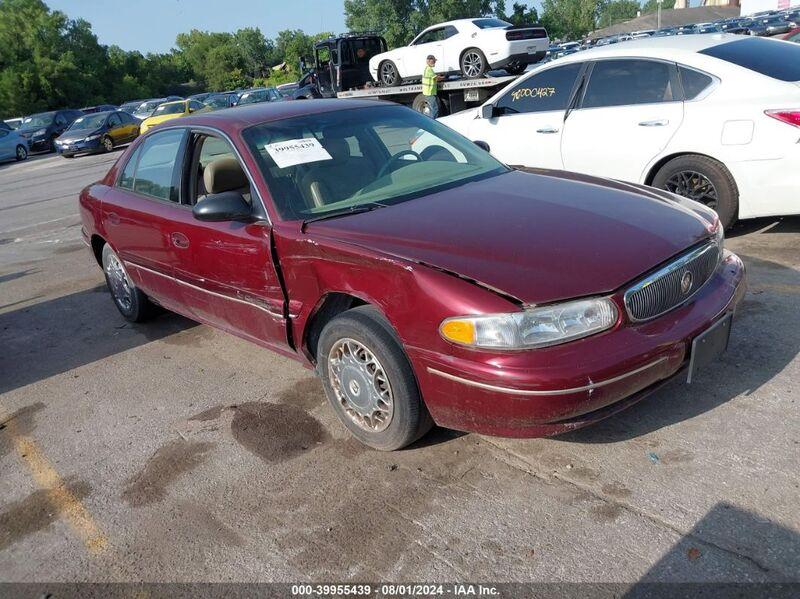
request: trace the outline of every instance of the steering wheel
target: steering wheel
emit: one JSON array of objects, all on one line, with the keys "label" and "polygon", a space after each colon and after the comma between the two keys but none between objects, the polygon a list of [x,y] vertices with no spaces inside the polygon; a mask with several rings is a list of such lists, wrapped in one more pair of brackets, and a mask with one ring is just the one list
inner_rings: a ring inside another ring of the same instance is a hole
[{"label": "steering wheel", "polygon": [[376,178],[379,179],[385,175],[389,170],[393,166],[402,159],[403,156],[410,155],[416,157],[417,161],[422,161],[421,156],[416,152],[410,149],[406,149],[399,152],[393,156],[388,160],[380,170]]}]

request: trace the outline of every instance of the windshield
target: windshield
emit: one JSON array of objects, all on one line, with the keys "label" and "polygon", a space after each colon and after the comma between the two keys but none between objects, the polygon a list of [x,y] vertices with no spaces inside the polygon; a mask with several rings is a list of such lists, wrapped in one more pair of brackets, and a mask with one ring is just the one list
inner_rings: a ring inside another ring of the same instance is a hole
[{"label": "windshield", "polygon": [[204,101],[204,105],[205,104],[214,108],[219,108],[228,107],[230,104],[229,95],[218,95],[216,96],[211,96]]},{"label": "windshield", "polygon": [[378,106],[307,115],[253,126],[244,131],[243,136],[263,173],[281,216],[287,219],[308,219],[363,208],[397,203],[509,171],[506,167],[469,141],[445,126],[413,110],[395,106]]},{"label": "windshield", "polygon": [[182,114],[185,110],[185,103],[181,103],[167,104],[162,104],[154,111],[153,116],[157,116],[173,114]]},{"label": "windshield", "polygon": [[76,119],[69,128],[68,130],[81,130],[96,129],[102,126],[105,122],[108,115],[103,113],[89,115]]},{"label": "windshield", "polygon": [[150,113],[164,101],[161,100],[157,100],[153,101],[142,103],[136,111],[136,113]]},{"label": "windshield", "polygon": [[240,98],[238,104],[242,105],[244,104],[264,102],[267,98],[267,90],[260,90],[244,93]]},{"label": "windshield", "polygon": [[48,113],[43,113],[37,114],[24,118],[22,125],[22,128],[45,127],[49,126],[53,121],[55,114],[53,111]]}]

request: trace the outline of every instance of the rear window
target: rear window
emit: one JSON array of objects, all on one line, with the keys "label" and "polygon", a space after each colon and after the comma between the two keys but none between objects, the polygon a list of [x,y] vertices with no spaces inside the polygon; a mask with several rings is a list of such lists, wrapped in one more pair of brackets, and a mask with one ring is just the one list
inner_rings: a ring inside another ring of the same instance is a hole
[{"label": "rear window", "polygon": [[702,50],[700,53],[737,65],[778,80],[790,82],[800,81],[800,45],[755,37],[751,37],[722,44]]},{"label": "rear window", "polygon": [[474,25],[480,29],[498,28],[511,26],[511,23],[499,19],[489,18],[483,19],[477,19],[472,21]]}]

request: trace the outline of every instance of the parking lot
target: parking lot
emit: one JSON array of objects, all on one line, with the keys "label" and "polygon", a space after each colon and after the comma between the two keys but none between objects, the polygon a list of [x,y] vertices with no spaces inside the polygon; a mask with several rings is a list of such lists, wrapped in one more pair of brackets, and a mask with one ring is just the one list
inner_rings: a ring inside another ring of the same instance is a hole
[{"label": "parking lot", "polygon": [[673,382],[641,403],[593,427],[551,439],[509,440],[437,429],[406,451],[379,454],[356,443],[336,420],[313,373],[291,361],[233,337],[169,313],[146,325],[130,325],[120,316],[106,290],[102,274],[82,242],[76,199],[79,189],[102,176],[120,153],[70,159],[49,155],[0,166],[0,556],[3,581],[395,581],[746,582],[798,580],[800,569],[800,479],[796,470],[800,451],[800,217],[751,221],[735,226],[726,244],[747,263],[750,289],[735,322],[729,352],[690,386]]}]

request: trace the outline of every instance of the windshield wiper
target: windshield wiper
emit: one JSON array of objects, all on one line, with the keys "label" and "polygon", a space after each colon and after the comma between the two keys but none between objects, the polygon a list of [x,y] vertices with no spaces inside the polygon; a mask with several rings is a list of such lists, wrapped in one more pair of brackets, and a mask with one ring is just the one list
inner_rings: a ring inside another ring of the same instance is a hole
[{"label": "windshield wiper", "polygon": [[301,222],[301,232],[305,232],[306,226],[310,223],[359,213],[368,212],[380,208],[386,207],[386,205],[376,202],[369,203],[356,205],[349,208],[331,212],[305,219]]}]

